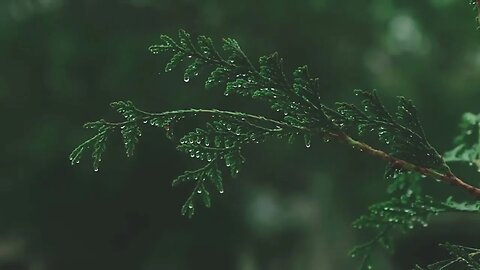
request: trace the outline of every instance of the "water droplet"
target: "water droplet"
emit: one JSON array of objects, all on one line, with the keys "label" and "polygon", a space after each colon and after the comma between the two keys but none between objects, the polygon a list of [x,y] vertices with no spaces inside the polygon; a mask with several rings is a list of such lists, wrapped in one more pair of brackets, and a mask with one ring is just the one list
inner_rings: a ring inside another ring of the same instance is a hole
[{"label": "water droplet", "polygon": [[309,135],[305,135],[304,137],[305,145],[308,149],[309,148],[311,147],[311,137]]},{"label": "water droplet", "polygon": [[188,207],[188,208],[193,209],[193,205],[191,203]]},{"label": "water droplet", "polygon": [[187,83],[191,80],[190,79],[188,76],[184,76],[184,82]]},{"label": "water droplet", "polygon": [[200,190],[197,190],[197,193],[200,194],[202,193],[202,190],[198,189]]},{"label": "water droplet", "polygon": [[99,169],[98,168],[94,168],[94,172],[98,172]]},{"label": "water droplet", "polygon": [[223,194],[224,192],[223,188],[222,190],[219,191],[220,194]]}]

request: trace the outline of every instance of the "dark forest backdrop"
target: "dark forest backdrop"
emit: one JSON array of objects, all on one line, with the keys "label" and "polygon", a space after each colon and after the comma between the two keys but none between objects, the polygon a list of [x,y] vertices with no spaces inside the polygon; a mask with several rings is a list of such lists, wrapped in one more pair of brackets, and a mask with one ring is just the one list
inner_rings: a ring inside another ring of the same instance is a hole
[{"label": "dark forest backdrop", "polygon": [[[234,37],[253,58],[276,50],[285,58],[287,69],[306,64],[319,77],[326,100],[350,100],[354,88],[377,89],[387,103],[397,95],[405,95],[415,101],[431,142],[443,151],[451,148],[460,115],[466,111],[479,112],[480,90],[480,41],[472,10],[461,0],[379,0],[357,1],[320,0],[288,1],[284,0],[244,1],[196,0],[0,0],[0,150],[0,270],[113,269],[119,270],[194,269],[280,270],[285,269],[354,269],[356,263],[346,256],[349,248],[370,236],[353,230],[350,225],[370,204],[387,198],[382,163],[338,145],[330,145],[315,139],[307,150],[301,141],[292,145],[271,143],[247,150],[247,166],[236,179],[226,179],[225,193],[215,198],[212,209],[203,209],[191,220],[180,215],[180,209],[190,187],[171,189],[171,180],[191,164],[160,131],[152,129],[145,133],[134,157],[126,159],[119,139],[110,145],[100,171],[95,173],[88,161],[72,168],[67,157],[70,151],[90,133],[82,128],[82,123],[106,116],[117,117],[108,106],[111,101],[130,99],[143,108],[153,111],[195,107],[239,109],[251,112],[263,111],[262,104],[239,98],[226,98],[220,90],[204,91],[201,78],[184,84],[180,70],[167,75],[162,70],[166,58],[151,55],[146,48],[157,41],[160,34],[174,34],[180,28],[217,38]],[[432,262],[445,254],[435,244],[446,241],[479,246],[478,218],[456,215],[438,218],[427,228],[417,230],[399,240],[395,256],[380,253],[382,269],[406,269],[414,264]],[[480,179],[480,175],[471,167],[458,167],[459,173],[469,179]]]}]

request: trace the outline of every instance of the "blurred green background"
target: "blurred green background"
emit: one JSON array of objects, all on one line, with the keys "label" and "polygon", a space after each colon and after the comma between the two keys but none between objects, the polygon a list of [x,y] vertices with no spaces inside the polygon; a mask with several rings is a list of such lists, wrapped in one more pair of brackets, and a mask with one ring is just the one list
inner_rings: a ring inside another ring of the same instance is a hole
[{"label": "blurred green background", "polygon": [[[191,190],[188,186],[172,189],[170,181],[184,170],[196,166],[193,161],[178,152],[160,130],[146,129],[134,157],[125,158],[120,140],[110,142],[100,172],[94,173],[88,158],[75,167],[69,166],[68,153],[79,143],[92,134],[82,128],[82,123],[100,118],[119,119],[108,106],[110,101],[130,99],[143,109],[157,111],[193,107],[235,109],[251,112],[263,111],[265,105],[238,97],[224,97],[221,89],[203,90],[204,75],[186,84],[180,69],[167,75],[162,71],[167,57],[148,54],[147,46],[159,41],[159,34],[174,34],[181,27],[195,34],[236,38],[253,59],[276,50],[285,58],[288,70],[306,63],[320,79],[326,102],[351,99],[354,88],[377,89],[386,102],[392,104],[396,95],[404,95],[415,100],[432,143],[442,151],[449,149],[460,117],[464,111],[479,112],[480,90],[480,42],[473,11],[463,0],[367,0],[363,1],[309,0],[300,1],[266,0],[223,1],[219,0],[0,0],[0,118],[1,122],[0,193],[0,270],[167,269],[305,270],[354,269],[357,263],[346,255],[355,243],[368,239],[370,232],[354,231],[349,224],[373,203],[388,198],[384,191],[388,183],[382,178],[384,163],[353,152],[343,146],[326,144],[317,138],[308,150],[300,140],[292,145],[273,143],[247,149],[247,165],[237,178],[225,180],[226,194],[215,195],[213,209],[201,209],[191,221],[180,215],[180,207]],[[435,245],[447,241],[480,247],[477,217],[456,215],[436,217],[428,228],[418,229],[399,239],[396,254],[375,253],[380,269],[410,269],[414,263],[427,263],[446,255]],[[453,194],[462,199],[465,195],[444,185],[430,185],[429,192],[440,195]],[[460,175],[479,183],[480,175],[468,166],[456,166]]]}]

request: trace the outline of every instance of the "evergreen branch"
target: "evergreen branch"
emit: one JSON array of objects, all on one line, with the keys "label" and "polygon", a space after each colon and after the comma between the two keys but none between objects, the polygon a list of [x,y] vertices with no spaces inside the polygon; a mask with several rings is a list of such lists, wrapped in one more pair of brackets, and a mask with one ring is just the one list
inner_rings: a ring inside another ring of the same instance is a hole
[{"label": "evergreen branch", "polygon": [[190,218],[194,215],[195,211],[195,200],[196,196],[200,196],[205,206],[205,207],[209,208],[211,205],[210,195],[206,187],[206,180],[209,179],[215,184],[219,193],[223,193],[224,192],[221,180],[221,174],[217,171],[216,164],[217,161],[216,158],[207,163],[204,167],[193,171],[187,171],[183,174],[178,177],[172,182],[172,186],[175,186],[182,182],[191,180],[196,181],[195,187],[192,192],[183,205],[181,211],[182,215],[186,215]]},{"label": "evergreen branch", "polygon": [[199,197],[206,207],[210,207],[211,203],[207,185],[213,185],[219,193],[223,193],[222,174],[220,168],[223,159],[225,166],[230,169],[231,176],[238,175],[240,166],[246,161],[241,153],[242,147],[247,144],[262,142],[270,138],[283,138],[312,132],[307,128],[261,116],[238,112],[224,111],[213,109],[191,109],[171,111],[159,113],[152,113],[137,109],[130,101],[125,102],[121,101],[110,104],[114,109],[124,117],[125,121],[109,122],[104,120],[88,123],[84,127],[97,129],[97,134],[75,148],[70,156],[73,165],[78,163],[84,150],[88,148],[93,148],[92,154],[95,172],[97,171],[101,156],[106,148],[106,141],[107,135],[116,130],[120,131],[124,142],[127,156],[131,156],[140,137],[142,124],[164,128],[169,138],[173,139],[174,125],[182,119],[203,116],[210,116],[213,120],[207,123],[205,129],[198,128],[182,137],[179,141],[178,150],[187,153],[190,157],[206,161],[208,163],[199,169],[185,172],[172,182],[174,186],[184,182],[195,182],[194,189],[182,207],[182,214],[191,217],[195,211],[195,202]]},{"label": "evergreen branch", "polygon": [[[99,131],[95,139],[88,140],[73,151],[71,158],[77,164],[84,149],[93,146],[94,167],[96,171],[106,146],[107,132],[120,128],[125,145],[127,156],[131,156],[141,135],[140,127],[142,123],[164,128],[169,138],[174,138],[173,125],[182,119],[202,115],[211,115],[215,120],[207,123],[207,129],[197,129],[182,138],[177,149],[201,160],[225,159],[225,166],[230,167],[231,175],[237,175],[239,164],[244,162],[241,152],[242,145],[262,141],[274,137],[281,138],[288,137],[290,143],[295,136],[304,136],[305,146],[310,147],[311,136],[322,136],[327,141],[333,138],[388,162],[387,175],[408,171],[413,171],[455,185],[468,191],[480,198],[480,190],[464,182],[454,175],[442,157],[428,142],[413,105],[410,101],[400,96],[398,110],[394,115],[389,113],[375,92],[356,90],[356,94],[362,97],[363,111],[351,104],[339,103],[338,109],[333,109],[321,102],[318,78],[311,77],[306,66],[299,67],[293,73],[293,80],[289,79],[284,71],[283,60],[276,53],[260,57],[257,69],[234,39],[229,38],[223,39],[223,49],[229,55],[224,57],[215,47],[210,38],[200,35],[195,43],[187,32],[180,30],[178,42],[166,35],[161,36],[162,44],[149,46],[150,51],[155,54],[162,52],[173,52],[173,56],[166,66],[165,71],[169,71],[185,60],[192,61],[186,68],[184,74],[185,83],[198,74],[201,68],[209,67],[214,68],[205,84],[206,88],[221,84],[225,84],[225,95],[235,93],[265,102],[274,110],[283,112],[283,120],[277,120],[247,113],[204,109],[192,109],[155,113],[146,112],[135,107],[132,102],[115,102],[111,104],[126,120],[118,122],[107,122],[103,120],[87,124],[95,126]],[[390,148],[389,152],[376,149],[365,143],[354,139],[346,133],[352,128],[356,128],[360,135],[367,131],[377,133],[379,140],[386,143]]]},{"label": "evergreen branch", "polygon": [[387,239],[385,238],[389,236],[389,233],[393,227],[392,225],[388,224],[383,227],[372,239],[367,242],[360,245],[354,247],[349,253],[352,258],[357,258],[355,257],[361,256],[361,260],[359,270],[368,270],[372,269],[371,255],[374,249],[378,246],[386,246]]},{"label": "evergreen branch", "polygon": [[[342,137],[345,133],[338,130],[350,126],[357,126],[359,130],[368,128],[377,131],[382,140],[389,144],[393,140],[391,159],[398,160],[404,169],[408,170],[423,171],[443,180],[447,180],[465,188],[461,181],[453,180],[449,177],[441,176],[436,170],[450,174],[450,169],[439,154],[427,141],[411,101],[401,97],[397,117],[407,125],[402,125],[388,113],[375,92],[369,92],[357,90],[356,94],[364,97],[363,103],[367,112],[372,116],[367,115],[349,104],[342,104],[337,111],[329,108],[320,102],[318,86],[318,80],[311,78],[306,67],[300,67],[294,73],[294,84],[289,83],[283,70],[282,64],[283,60],[279,58],[277,53],[259,58],[260,69],[256,69],[233,39],[224,39],[224,48],[229,54],[228,61],[223,58],[213,46],[202,46],[205,37],[199,39],[198,45],[204,48],[203,52],[197,50],[189,35],[182,29],[179,33],[180,43],[174,43],[170,37],[162,36],[164,44],[151,46],[150,51],[157,53],[159,47],[164,51],[170,50],[174,52],[180,51],[189,58],[200,60],[203,64],[213,66],[215,69],[207,81],[208,86],[213,82],[226,84],[225,94],[235,93],[261,99],[270,103],[272,108],[278,111],[284,111],[286,122],[305,127],[328,138],[330,135]],[[178,61],[174,55],[171,61]],[[211,40],[207,38],[208,44],[212,44]],[[188,72],[191,65],[185,70]],[[187,44],[184,46],[178,44]]]},{"label": "evergreen branch", "polygon": [[[207,129],[197,129],[182,138],[177,149],[188,154],[193,158],[208,161],[207,165],[196,171],[187,171],[173,183],[193,177],[198,183],[182,208],[182,214],[193,215],[195,191],[204,190],[202,197],[207,207],[211,202],[204,197],[209,195],[200,179],[210,178],[215,186],[222,182],[218,159],[225,159],[225,164],[230,170],[232,176],[238,174],[240,165],[245,161],[240,151],[242,146],[253,142],[257,143],[272,137],[283,138],[288,136],[289,142],[297,135],[303,135],[306,147],[310,147],[311,136],[322,135],[327,141],[333,138],[388,162],[388,166],[386,176],[408,171],[412,171],[461,187],[480,199],[480,189],[465,183],[453,174],[443,158],[428,142],[413,105],[410,101],[400,96],[397,113],[393,115],[388,112],[375,92],[356,90],[356,94],[362,97],[363,111],[351,104],[339,103],[338,109],[332,109],[321,102],[318,79],[311,77],[306,66],[297,68],[293,74],[293,83],[288,79],[283,68],[283,61],[276,53],[260,57],[258,70],[251,62],[235,40],[228,38],[223,40],[223,48],[229,55],[225,58],[218,52],[210,38],[201,35],[195,44],[187,32],[179,30],[179,43],[167,36],[161,36],[163,44],[150,46],[150,51],[155,54],[171,50],[174,54],[164,71],[169,71],[185,59],[191,59],[192,63],[187,66],[184,73],[184,81],[188,82],[192,76],[197,76],[200,68],[210,66],[214,69],[204,85],[208,88],[222,83],[226,85],[225,95],[236,93],[266,102],[276,111],[282,111],[284,116],[282,121],[240,112],[200,109],[179,110],[159,113],[151,113],[136,108],[132,102],[115,102],[111,104],[126,120],[117,122],[107,122],[103,120],[87,124],[98,129],[98,134],[77,147],[71,154],[72,163],[78,163],[85,148],[93,147],[94,170],[98,170],[98,166],[106,146],[107,132],[120,128],[125,145],[127,156],[131,156],[141,135],[141,123],[164,127],[168,138],[173,138],[173,124],[185,118],[200,115],[210,115],[218,120],[207,122]],[[391,147],[390,153],[375,148],[363,142],[355,140],[347,134],[349,128],[356,128],[361,136],[365,131],[376,132],[381,140]]]},{"label": "evergreen branch", "polygon": [[[456,141],[457,146],[443,157],[438,152],[428,141],[413,103],[400,96],[397,111],[391,114],[383,104],[375,91],[355,90],[355,94],[362,97],[363,111],[352,104],[338,103],[338,108],[334,109],[324,104],[320,94],[318,78],[312,78],[306,66],[297,68],[292,74],[294,79],[289,78],[283,69],[283,59],[276,53],[260,57],[257,67],[247,56],[234,39],[229,38],[223,39],[223,49],[227,56],[222,56],[209,37],[199,36],[194,42],[187,31],[179,30],[178,41],[166,35],[161,36],[162,44],[149,46],[149,50],[154,54],[161,52],[174,52],[164,70],[168,72],[185,60],[190,61],[182,77],[186,83],[199,74],[199,70],[208,67],[213,69],[205,83],[206,88],[225,84],[224,95],[237,94],[266,102],[273,110],[284,113],[283,120],[278,120],[246,113],[209,109],[192,109],[153,113],[137,109],[130,101],[111,104],[126,120],[118,122],[108,122],[104,120],[88,123],[84,127],[96,129],[97,134],[84,142],[72,151],[70,158],[73,164],[77,164],[86,149],[91,148],[94,168],[96,172],[106,147],[106,141],[111,132],[119,129],[124,142],[127,156],[131,156],[142,133],[140,128],[142,123],[164,128],[169,138],[173,139],[173,126],[180,120],[201,115],[211,116],[215,119],[207,122],[205,128],[197,128],[180,138],[177,150],[187,153],[191,157],[207,162],[199,169],[187,170],[173,181],[172,186],[187,182],[194,182],[194,188],[182,207],[181,213],[190,217],[195,213],[195,203],[199,198],[207,208],[212,206],[208,186],[213,186],[220,193],[224,193],[221,166],[225,165],[233,176],[239,173],[239,167],[246,161],[241,152],[243,146],[273,138],[287,138],[290,143],[295,136],[300,135],[304,137],[306,147],[310,147],[312,136],[322,136],[327,141],[332,139],[387,162],[386,178],[402,176],[388,188],[390,193],[406,192],[402,196],[370,206],[368,214],[361,217],[353,224],[355,228],[369,227],[380,230],[371,240],[354,248],[351,253],[352,257],[362,255],[361,269],[371,269],[371,253],[378,245],[390,250],[392,246],[392,230],[397,229],[405,231],[419,224],[426,227],[431,216],[446,212],[480,213],[480,202],[470,204],[454,201],[450,198],[445,202],[434,201],[432,197],[420,195],[418,176],[425,176],[464,189],[480,200],[480,189],[465,182],[453,174],[446,162],[455,161],[465,161],[480,164],[480,133],[478,116],[470,114],[465,116],[467,123],[462,126],[462,133]],[[480,263],[476,257],[480,252],[476,249],[444,244],[453,258],[430,265],[426,269],[444,269],[458,263],[465,263],[472,269],[480,269]],[[350,135],[351,129],[355,129],[360,136],[369,131],[377,134],[379,141],[387,145],[388,150],[380,150]],[[475,142],[471,143],[472,125],[476,131]],[[472,0],[472,4],[478,9],[480,5],[480,0]],[[414,178],[410,179],[405,172],[414,172]]]},{"label": "evergreen branch", "polygon": [[369,213],[362,216],[353,223],[353,227],[359,229],[371,228],[379,232],[369,241],[354,248],[351,253],[355,257],[362,254],[362,267],[377,247],[383,247],[390,251],[393,249],[393,231],[399,231],[403,233],[413,229],[416,225],[420,225],[426,228],[431,217],[444,213],[452,212],[480,214],[480,203],[470,204],[454,202],[452,198],[449,198],[444,202],[435,201],[432,197],[416,194],[411,189],[407,189],[405,194],[397,198],[395,197],[387,201],[375,204],[369,207]]},{"label": "evergreen branch", "polygon": [[72,165],[78,164],[83,154],[87,149],[92,148],[92,152],[93,166],[94,171],[98,171],[102,156],[106,148],[106,144],[109,133],[112,131],[112,127],[108,126],[103,119],[98,121],[85,124],[83,127],[97,130],[97,134],[91,138],[85,141],[74,149],[69,156]]},{"label": "evergreen branch", "polygon": [[442,260],[438,262],[431,264],[424,268],[418,265],[415,268],[415,270],[440,270],[451,269],[451,266],[462,265],[466,266],[469,269],[476,270],[480,270],[480,249],[467,247],[459,245],[449,244],[451,243],[447,243],[439,245],[446,249],[452,257],[451,259]]},{"label": "evergreen branch", "polygon": [[[173,125],[179,121],[186,118],[197,117],[203,115],[209,116],[220,121],[228,121],[232,123],[226,125],[226,129],[230,134],[231,126],[234,125],[238,128],[235,133],[239,132],[239,126],[245,126],[256,132],[261,132],[265,134],[275,134],[279,136],[287,134],[298,134],[301,132],[309,132],[311,131],[301,126],[297,126],[281,121],[279,121],[261,116],[238,112],[224,111],[213,109],[190,109],[170,111],[159,113],[153,113],[140,110],[135,107],[130,101],[124,102],[121,101],[112,103],[112,107],[122,114],[126,120],[117,122],[110,122],[103,120],[92,122],[85,124],[86,128],[97,130],[97,134],[84,142],[74,149],[70,155],[70,159],[73,164],[79,163],[84,151],[89,148],[94,147],[96,152],[94,159],[94,168],[97,172],[101,155],[105,149],[106,145],[106,139],[110,133],[116,130],[120,130],[125,143],[127,156],[132,156],[134,148],[141,134],[140,124],[148,124],[157,127],[163,127],[167,133],[167,137],[173,138]],[[234,134],[238,136],[241,134]]]}]

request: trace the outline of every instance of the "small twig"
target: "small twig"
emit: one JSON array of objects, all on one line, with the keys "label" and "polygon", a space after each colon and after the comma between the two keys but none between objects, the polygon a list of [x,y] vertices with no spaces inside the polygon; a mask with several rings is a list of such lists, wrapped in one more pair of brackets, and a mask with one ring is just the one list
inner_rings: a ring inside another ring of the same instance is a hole
[{"label": "small twig", "polygon": [[413,164],[404,160],[395,157],[381,150],[376,149],[365,143],[355,140],[349,136],[344,133],[339,133],[337,134],[330,134],[330,136],[335,138],[339,141],[347,144],[358,150],[369,154],[384,160],[388,161],[396,167],[401,168],[408,171],[417,172],[425,176],[428,176],[433,178],[453,185],[463,189],[470,193],[480,201],[480,188],[475,187],[465,182],[456,176],[452,173],[443,174],[432,169]]}]

